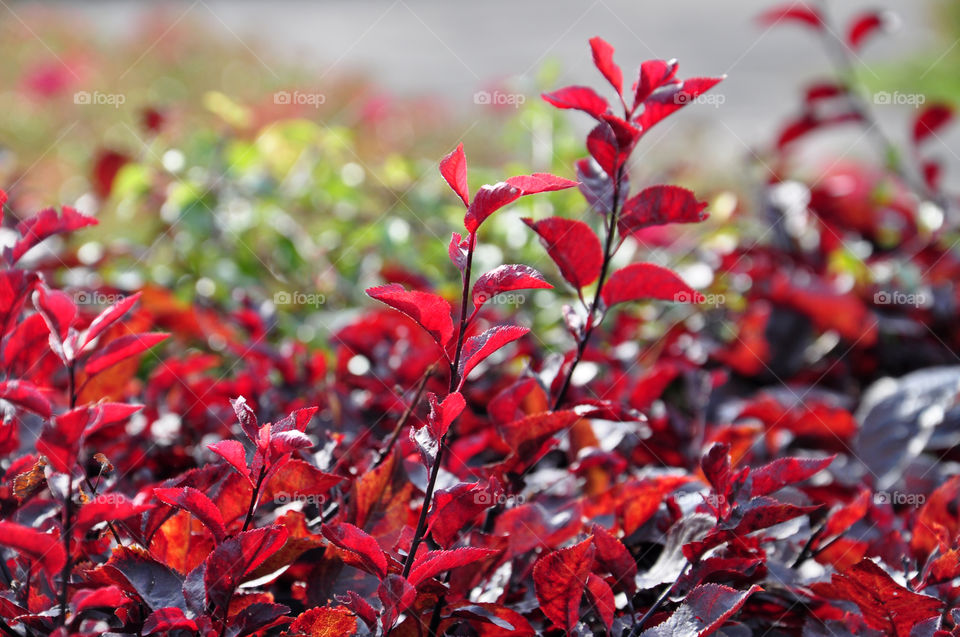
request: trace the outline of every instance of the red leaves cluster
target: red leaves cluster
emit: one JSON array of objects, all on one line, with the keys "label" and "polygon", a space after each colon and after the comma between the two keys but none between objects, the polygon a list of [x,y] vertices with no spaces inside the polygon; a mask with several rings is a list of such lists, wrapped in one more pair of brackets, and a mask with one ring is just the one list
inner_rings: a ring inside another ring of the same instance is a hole
[{"label": "red leaves cluster", "polygon": [[[597,37],[589,41],[594,65],[616,96],[614,103],[589,86],[570,86],[543,95],[554,107],[584,111],[594,120],[572,180],[544,173],[517,176],[471,191],[462,145],[440,161],[440,173],[464,207],[464,235],[454,231],[447,249],[461,290],[457,298],[426,289],[423,276],[366,290],[386,307],[365,312],[336,333],[329,356],[286,342],[273,346],[266,323],[250,309],[215,316],[230,345],[228,356],[199,351],[196,309],[170,310],[171,296],[149,288],[92,312],[44,272],[30,270],[31,250],[51,235],[73,233],[96,223],[73,209],[47,210],[18,224],[0,276],[0,446],[9,458],[0,485],[0,547],[4,563],[0,611],[4,633],[47,634],[286,635],[413,634],[533,635],[550,633],[706,636],[714,633],[956,635],[960,482],[909,474],[925,498],[919,507],[879,501],[873,490],[900,477],[934,437],[930,421],[954,407],[955,389],[934,408],[886,427],[893,435],[913,424],[922,431],[901,441],[906,455],[874,473],[874,459],[859,455],[871,417],[852,413],[866,382],[890,370],[875,349],[883,334],[863,289],[844,290],[829,267],[844,241],[821,240],[818,254],[754,246],[715,256],[718,280],[748,291],[723,319],[702,316],[703,330],[680,322],[646,339],[650,318],[625,306],[631,302],[703,302],[704,296],[666,266],[615,258],[623,244],[641,249],[651,227],[704,222],[707,205],[686,187],[658,184],[630,188],[630,155],[648,130],[717,85],[717,78],[678,79],[675,61],[647,60],[628,87],[611,45]],[[495,213],[527,196],[564,190],[578,186],[592,215],[564,205],[562,216],[525,220],[572,291],[559,338],[545,346],[525,326],[506,323],[496,297],[523,290],[552,290],[556,281],[527,264],[504,264],[478,275],[472,271],[481,227]],[[803,114],[779,137],[783,148],[827,124],[862,120],[845,85],[826,81],[807,90]],[[809,203],[824,234],[871,228],[875,204],[815,191]],[[916,152],[927,151],[954,114],[946,105],[921,110],[911,133]],[[820,11],[800,4],[767,12],[765,23],[794,22],[823,33],[828,23]],[[887,24],[882,13],[855,16],[846,32],[846,45],[858,51]],[[960,270],[948,253],[927,247],[920,257],[947,282]],[[843,340],[854,355],[800,363]],[[875,408],[882,415],[923,400],[908,397]],[[937,192],[937,168],[928,161],[921,168],[931,192]],[[943,435],[935,452],[954,453],[954,437]]]}]

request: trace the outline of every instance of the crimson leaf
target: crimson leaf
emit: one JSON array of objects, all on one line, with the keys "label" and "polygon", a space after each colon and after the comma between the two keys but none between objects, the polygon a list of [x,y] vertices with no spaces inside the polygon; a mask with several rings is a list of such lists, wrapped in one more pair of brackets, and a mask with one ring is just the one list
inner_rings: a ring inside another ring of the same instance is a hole
[{"label": "crimson leaf", "polygon": [[465,206],[469,206],[469,190],[467,180],[467,164],[462,142],[457,148],[441,160],[439,166],[441,174],[450,186],[463,202]]},{"label": "crimson leaf", "polygon": [[751,472],[752,486],[751,495],[755,497],[767,495],[776,491],[787,485],[803,481],[827,467],[836,456],[831,456],[823,459],[801,458],[780,458]]},{"label": "crimson leaf", "polygon": [[184,509],[193,515],[210,530],[218,544],[223,541],[226,536],[226,528],[220,512],[216,505],[202,492],[189,486],[180,488],[155,488],[153,492],[156,497],[167,504]]},{"label": "crimson leaf", "polygon": [[410,584],[417,586],[422,582],[446,571],[484,559],[497,553],[497,551],[482,548],[467,547],[451,550],[437,550],[424,553],[418,556],[414,561],[409,577]]},{"label": "crimson leaf", "polygon": [[522,196],[566,189],[577,186],[577,182],[546,173],[536,173],[529,175],[515,176],[507,179],[506,183],[520,190]]},{"label": "crimson leaf", "polygon": [[542,94],[543,99],[554,106],[561,109],[576,109],[586,112],[594,117],[598,118],[609,110],[608,102],[591,88],[583,86],[570,86],[548,93]]},{"label": "crimson leaf", "polygon": [[540,558],[533,567],[533,575],[537,597],[542,611],[555,625],[569,632],[578,623],[580,601],[589,575],[594,553],[592,538],[588,538],[578,544],[552,552]]},{"label": "crimson leaf", "polygon": [[523,194],[520,189],[506,182],[500,182],[493,185],[484,185],[477,192],[473,201],[469,206],[464,221],[465,227],[470,234],[475,233],[484,220],[501,208],[513,202]]},{"label": "crimson leaf", "polygon": [[85,348],[99,336],[103,332],[130,310],[140,297],[142,293],[138,293],[125,297],[109,307],[99,314],[91,323],[84,334],[80,345],[81,351]]},{"label": "crimson leaf", "polygon": [[645,132],[674,112],[695,101],[697,97],[709,90],[720,82],[723,78],[691,78],[683,81],[681,85],[673,85],[656,92],[645,101],[642,113],[637,117],[636,121]]},{"label": "crimson leaf", "polygon": [[472,370],[486,358],[507,344],[522,337],[529,332],[529,328],[509,325],[511,326],[497,326],[489,329],[477,336],[468,338],[464,344],[460,364],[459,375],[460,379],[459,383],[461,387]]},{"label": "crimson leaf", "polygon": [[634,263],[614,272],[604,286],[602,292],[602,298],[607,307],[623,302],[654,299],[690,303],[700,303],[704,300],[701,294],[691,288],[669,269],[650,263]]},{"label": "crimson leaf", "polygon": [[122,361],[140,354],[168,338],[170,334],[157,332],[158,333],[131,334],[125,335],[111,341],[102,349],[91,355],[84,366],[84,370],[88,376],[92,376]]},{"label": "crimson leaf", "polygon": [[387,575],[387,560],[381,548],[375,539],[354,525],[346,523],[341,523],[336,526],[324,524],[321,528],[321,532],[325,538],[338,547],[353,554],[359,558],[361,567],[382,580]]},{"label": "crimson leaf", "polygon": [[893,20],[892,16],[889,12],[881,11],[867,11],[855,17],[850,26],[847,37],[847,41],[849,45],[854,51],[859,50],[867,39],[876,33],[882,31],[890,26]]},{"label": "crimson leaf", "polygon": [[870,559],[864,558],[859,562],[841,573],[833,573],[830,582],[815,583],[811,587],[816,594],[831,599],[850,601],[858,606],[867,625],[887,635],[898,637],[909,637],[914,626],[925,620],[940,614],[943,605],[941,601],[932,597],[914,593],[894,581],[883,569]]},{"label": "crimson leaf", "polygon": [[623,79],[622,72],[618,65],[613,61],[614,48],[599,36],[589,39],[594,63],[597,68],[613,87],[619,96],[623,91]]},{"label": "crimson leaf", "polygon": [[40,564],[47,574],[52,575],[60,571],[66,561],[66,555],[59,539],[52,534],[44,533],[28,527],[8,521],[0,520],[0,545],[13,549],[33,562]]},{"label": "crimson leaf", "polygon": [[542,274],[530,266],[515,264],[511,265],[502,265],[480,276],[474,284],[472,291],[472,296],[475,307],[479,309],[483,304],[497,295],[505,292],[524,289],[548,289],[553,287],[545,281]]},{"label": "crimson leaf", "polygon": [[638,79],[634,87],[634,100],[633,109],[635,110],[655,91],[668,83],[673,81],[678,67],[676,60],[667,61],[661,60],[651,60],[641,63]]},{"label": "crimson leaf", "polygon": [[919,145],[931,136],[935,136],[939,130],[952,120],[954,112],[952,107],[945,104],[935,103],[927,107],[919,113],[914,123],[912,137],[914,145]]},{"label": "crimson leaf", "polygon": [[373,298],[390,306],[411,318],[430,334],[441,348],[445,348],[452,336],[454,329],[451,317],[452,308],[446,300],[436,294],[419,291],[406,291],[401,284],[390,284],[367,289],[366,293]]},{"label": "crimson leaf", "polygon": [[97,219],[87,216],[68,206],[62,206],[62,214],[58,216],[56,211],[52,208],[46,209],[27,219],[20,222],[16,228],[21,237],[12,247],[5,250],[5,255],[9,264],[14,264],[27,252],[45,239],[55,234],[72,232],[84,227],[98,224]]},{"label": "crimson leaf", "polygon": [[704,211],[708,204],[704,202],[698,202],[693,192],[677,186],[667,185],[660,185],[647,188],[625,202],[618,223],[619,230],[624,236],[649,226],[671,223],[687,223],[703,221],[707,216]]},{"label": "crimson leaf", "polygon": [[603,251],[599,240],[590,226],[581,221],[557,217],[553,217],[535,222],[527,217],[523,221],[536,232],[552,260],[557,264],[564,279],[578,290],[596,280],[599,276],[603,260]]}]

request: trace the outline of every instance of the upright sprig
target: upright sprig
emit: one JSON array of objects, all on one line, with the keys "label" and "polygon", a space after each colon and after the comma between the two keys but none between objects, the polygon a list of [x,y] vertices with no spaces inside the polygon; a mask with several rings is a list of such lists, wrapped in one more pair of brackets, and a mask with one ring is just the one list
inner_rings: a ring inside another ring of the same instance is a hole
[{"label": "upright sprig", "polygon": [[[461,391],[470,373],[485,359],[503,347],[527,334],[528,328],[516,325],[499,325],[468,337],[484,304],[498,294],[517,290],[551,288],[541,273],[531,267],[520,264],[502,265],[472,280],[473,261],[480,227],[492,214],[523,196],[576,187],[577,182],[544,173],[511,177],[505,181],[480,187],[471,200],[468,183],[466,155],[461,144],[439,162],[440,173],[462,202],[466,210],[464,220],[466,237],[454,231],[448,246],[449,257],[460,273],[461,287],[460,303],[455,324],[453,308],[445,298],[430,292],[404,289],[402,285],[394,284],[369,288],[367,294],[410,317],[433,337],[449,370],[448,390],[442,398],[428,392],[430,412],[426,425],[410,431],[410,437],[417,447],[429,475],[423,503],[402,573],[403,578],[409,578],[415,563],[417,551],[425,537],[433,496],[443,459],[449,428],[466,408],[466,401]],[[468,310],[472,301],[473,311]]]},{"label": "upright sprig", "polygon": [[[565,280],[575,289],[585,315],[568,306],[564,308],[564,321],[576,344],[567,355],[560,373],[553,383],[552,407],[557,410],[565,401],[575,369],[582,359],[594,332],[612,305],[635,300],[661,300],[681,302],[702,302],[702,297],[670,270],[651,263],[634,263],[611,273],[611,262],[625,239],[648,227],[670,223],[690,223],[704,220],[706,204],[697,200],[692,191],[673,185],[652,185],[630,197],[629,161],[638,142],[653,126],[713,88],[722,78],[677,79],[677,61],[652,60],[643,63],[629,94],[625,94],[621,69],[613,60],[614,48],[599,37],[590,41],[595,66],[616,92],[622,115],[617,115],[607,100],[590,87],[570,86],[542,95],[545,100],[558,108],[581,110],[598,122],[587,136],[586,145],[590,157],[578,161],[576,167],[582,193],[591,207],[601,217],[602,239],[586,222],[558,217],[526,222],[537,234]],[[587,302],[584,289],[595,284],[592,299]]]}]

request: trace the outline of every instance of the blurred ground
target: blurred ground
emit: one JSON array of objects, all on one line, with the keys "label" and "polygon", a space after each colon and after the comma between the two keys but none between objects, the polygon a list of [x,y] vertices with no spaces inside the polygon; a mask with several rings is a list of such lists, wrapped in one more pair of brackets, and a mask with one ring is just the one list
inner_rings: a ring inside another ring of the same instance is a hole
[{"label": "blurred ground", "polygon": [[[548,60],[560,61],[566,82],[596,83],[585,40],[599,34],[617,46],[617,59],[627,68],[649,57],[679,58],[682,75],[730,75],[721,88],[722,104],[713,109],[689,109],[673,122],[711,120],[711,135],[724,142],[715,146],[722,152],[737,153],[768,139],[777,124],[795,108],[798,78],[808,78],[827,67],[827,61],[813,36],[797,26],[767,30],[756,23],[755,16],[775,3],[768,0],[672,0],[605,0],[560,3],[543,0],[487,0],[483,2],[451,2],[447,0],[331,0],[314,2],[277,0],[268,3],[209,0],[141,3],[91,0],[51,5],[79,16],[110,39],[134,33],[132,26],[156,17],[159,6],[172,21],[199,21],[234,38],[252,50],[286,58],[316,74],[319,83],[328,74],[360,69],[401,94],[436,93],[461,112],[474,108],[474,92],[513,77],[512,89],[528,99],[536,96],[532,78]],[[892,37],[872,41],[864,54],[867,79],[903,53],[937,46],[925,2],[902,0],[881,3],[901,14],[902,26]],[[830,4],[840,23],[859,8],[876,8],[877,2],[854,0]],[[880,109],[881,120],[903,129],[903,113],[892,107]],[[21,2],[7,6],[8,14],[43,3]]]}]

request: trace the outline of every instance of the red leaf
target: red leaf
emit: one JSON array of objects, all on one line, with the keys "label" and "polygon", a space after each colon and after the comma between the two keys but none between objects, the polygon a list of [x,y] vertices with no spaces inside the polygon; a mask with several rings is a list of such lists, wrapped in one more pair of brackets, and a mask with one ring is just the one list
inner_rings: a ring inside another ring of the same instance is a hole
[{"label": "red leaf", "polygon": [[150,510],[154,507],[148,504],[136,504],[131,500],[120,494],[114,493],[108,493],[99,495],[89,502],[83,505],[74,522],[72,532],[78,540],[94,526],[102,522],[127,519]]},{"label": "red leaf", "polygon": [[591,88],[583,86],[570,86],[548,93],[542,94],[543,99],[554,106],[561,109],[575,109],[583,111],[597,118],[609,110],[608,102]]},{"label": "red leaf", "polygon": [[945,104],[936,103],[930,105],[920,112],[915,121],[913,131],[912,137],[914,145],[919,145],[931,136],[935,136],[939,130],[949,123],[953,118],[954,112],[952,107]]},{"label": "red leaf", "polygon": [[440,443],[453,421],[463,412],[466,403],[462,395],[456,391],[446,397],[442,402],[438,402],[435,394],[428,392],[428,400],[430,404],[430,412],[427,425],[419,428],[411,428],[410,436],[417,446],[422,456],[426,466],[431,467],[436,460]]},{"label": "red leaf", "polygon": [[836,537],[848,531],[854,524],[862,519],[867,513],[873,500],[873,494],[867,489],[862,489],[856,498],[849,503],[842,506],[834,512],[830,514],[821,537],[826,538]]},{"label": "red leaf", "polygon": [[417,586],[422,582],[439,574],[486,558],[495,555],[497,551],[482,548],[467,547],[451,550],[437,550],[424,553],[418,556],[414,561],[409,577],[410,584]]},{"label": "red leaf", "polygon": [[501,208],[513,202],[523,194],[520,189],[504,181],[493,185],[484,185],[477,192],[473,201],[468,208],[464,221],[467,231],[473,235],[485,219]]},{"label": "red leaf", "polygon": [[659,185],[646,188],[633,197],[624,202],[623,209],[618,221],[618,227],[621,234],[626,235],[650,226],[671,223],[689,223],[702,221],[708,217],[704,212],[708,202],[699,202],[692,191],[677,186],[667,185]]},{"label": "red leaf", "polygon": [[609,307],[621,302],[655,299],[686,303],[702,303],[704,299],[702,295],[691,288],[671,270],[649,263],[636,263],[627,266],[613,273],[603,287],[602,296],[604,303]]},{"label": "red leaf", "polygon": [[719,83],[724,78],[691,78],[683,81],[681,85],[673,85],[650,96],[644,103],[644,108],[641,114],[635,120],[645,132],[674,112],[693,102],[701,95]]},{"label": "red leaf", "polygon": [[61,571],[66,559],[66,555],[60,540],[53,535],[8,521],[0,520],[0,546],[4,546],[15,550],[32,562],[39,563],[45,572],[51,576]]},{"label": "red leaf", "polygon": [[479,514],[495,504],[502,491],[495,477],[488,483],[460,483],[451,488],[436,491],[429,517],[430,521],[428,531],[439,546],[446,548],[451,546],[460,532],[469,527]]},{"label": "red leaf", "polygon": [[555,625],[569,632],[578,623],[580,602],[593,560],[594,549],[591,537],[573,546],[555,551],[540,558],[533,567],[533,576],[537,597],[542,611]]},{"label": "red leaf", "polygon": [[462,142],[457,148],[441,160],[439,166],[441,174],[453,190],[461,199],[465,206],[469,206],[469,189],[467,181],[467,165]]},{"label": "red leaf", "polygon": [[281,549],[289,536],[287,529],[281,526],[272,526],[245,531],[224,541],[213,550],[203,563],[204,572],[203,577],[208,603],[225,612],[236,588],[242,583],[243,578],[262,564],[272,555]]},{"label": "red leaf", "polygon": [[458,392],[452,392],[440,402],[437,402],[435,394],[428,394],[430,405],[430,413],[428,419],[428,426],[438,439],[443,437],[452,423],[463,411],[466,405],[464,397]]},{"label": "red leaf", "polygon": [[783,6],[771,9],[760,15],[758,19],[763,24],[772,26],[782,22],[792,22],[820,30],[824,27],[824,23],[818,11],[814,9],[795,2],[787,6]]},{"label": "red leaf", "polygon": [[847,37],[847,41],[852,49],[856,51],[860,49],[866,39],[878,32],[886,30],[894,21],[894,17],[890,12],[882,11],[867,11],[856,16],[852,22]]},{"label": "red leaf", "polygon": [[[57,353],[62,359],[68,354],[63,351],[62,344],[68,338],[69,330],[77,318],[77,309],[72,299],[66,294],[60,291],[49,289],[41,285],[34,292],[33,298],[34,304],[46,323],[52,336],[60,344],[60,349]],[[71,361],[74,353],[71,349],[69,353]],[[51,340],[51,347],[55,347],[55,343]]]},{"label": "red leaf", "polygon": [[324,495],[333,487],[343,481],[342,477],[324,472],[308,462],[298,459],[291,459],[283,464],[281,468],[267,481],[263,490],[262,497],[265,501],[284,500],[288,502],[299,499],[308,498],[318,498]]},{"label": "red leaf", "polygon": [[674,81],[678,66],[676,60],[667,61],[661,60],[652,60],[641,63],[638,80],[634,87],[634,100],[633,109],[636,110],[656,90],[669,83]]},{"label": "red leaf", "polygon": [[619,143],[616,135],[610,124],[606,122],[601,122],[587,135],[586,146],[591,156],[597,163],[611,178],[615,178],[623,160]]},{"label": "red leaf", "polygon": [[130,600],[123,592],[121,588],[115,585],[113,585],[95,589],[83,589],[79,590],[72,596],[71,601],[74,606],[75,613],[78,614],[90,609],[101,608],[115,610]]},{"label": "red leaf", "polygon": [[587,579],[586,588],[596,613],[605,625],[609,634],[611,630],[615,612],[615,604],[613,591],[609,585],[605,580],[590,572]]},{"label": "red leaf", "polygon": [[664,622],[642,633],[640,637],[702,637],[712,634],[722,626],[725,621],[738,611],[752,594],[763,589],[755,585],[746,591],[740,591],[718,584],[709,583],[699,585],[688,594],[679,608]]},{"label": "red leaf", "polygon": [[48,419],[51,415],[51,405],[45,396],[32,384],[17,380],[0,381],[0,398]]},{"label": "red leaf", "polygon": [[124,298],[107,308],[94,319],[84,333],[80,348],[82,350],[114,323],[129,311],[132,306],[137,302],[141,295],[139,292]]},{"label": "red leaf", "polygon": [[597,68],[610,83],[619,95],[623,93],[623,81],[622,72],[618,65],[613,61],[614,48],[600,37],[593,37],[589,42],[591,47],[594,63]]},{"label": "red leaf", "polygon": [[529,332],[529,328],[511,325],[497,326],[489,329],[479,335],[468,338],[464,344],[461,357],[459,373],[460,379],[459,384],[461,388],[472,370],[485,359],[509,343],[520,338]]},{"label": "red leaf", "polygon": [[16,228],[22,238],[15,243],[13,247],[4,251],[9,264],[15,263],[29,250],[47,238],[55,234],[68,233],[98,223],[96,219],[82,214],[70,206],[62,206],[62,213],[59,217],[53,208],[45,209],[33,216],[20,222]]},{"label": "red leaf", "polygon": [[174,607],[163,608],[158,609],[151,613],[144,622],[142,632],[144,634],[163,633],[178,629],[197,631],[198,628],[195,621],[186,617],[182,609]]},{"label": "red leaf", "polygon": [[191,487],[184,487],[180,488],[156,488],[152,491],[158,499],[167,504],[184,509],[194,516],[211,531],[217,544],[223,541],[226,536],[226,528],[220,512],[212,501],[202,492]]},{"label": "red leaf", "polygon": [[564,279],[578,290],[596,280],[599,276],[603,258],[603,251],[599,240],[593,230],[585,222],[559,217],[552,217],[537,222],[525,217],[524,222],[536,232],[551,258],[557,264]]},{"label": "red leaf", "polygon": [[520,190],[522,196],[566,189],[577,186],[577,182],[546,173],[535,173],[531,175],[517,176],[507,178],[506,183]]},{"label": "red leaf", "polygon": [[225,440],[207,445],[207,448],[223,458],[253,486],[247,463],[245,450],[243,446],[239,441],[233,440]]},{"label": "red leaf", "polygon": [[102,349],[91,355],[84,366],[84,370],[88,376],[92,376],[122,361],[142,353],[168,338],[170,333],[155,333],[129,334],[111,341]]},{"label": "red leaf", "polygon": [[502,265],[480,276],[473,285],[472,296],[475,307],[479,309],[483,304],[497,295],[506,292],[525,289],[548,289],[553,287],[545,281],[542,274],[533,268],[525,265],[513,264],[511,265]]},{"label": "red leaf", "polygon": [[390,306],[411,318],[427,331],[441,347],[445,348],[452,336],[454,329],[451,317],[452,308],[448,302],[438,295],[420,291],[406,291],[400,284],[391,284],[367,289],[366,293],[373,298]]},{"label": "red leaf", "polygon": [[752,487],[751,495],[754,497],[767,495],[775,492],[787,485],[803,481],[829,466],[836,456],[818,459],[806,458],[780,458],[755,470],[751,471]]},{"label": "red leaf", "polygon": [[909,637],[914,626],[925,620],[940,615],[943,605],[940,600],[913,592],[895,582],[886,572],[870,559],[865,558],[842,573],[832,573],[831,582],[814,583],[811,588],[816,594],[831,599],[851,601],[858,606],[867,625],[891,637]]},{"label": "red leaf", "polygon": [[79,449],[79,442],[87,425],[89,424],[91,415],[89,407],[83,406],[58,415],[53,420],[46,422],[37,442],[37,450],[47,456],[50,463],[55,470],[62,473],[71,473],[76,460]]},{"label": "red leaf", "polygon": [[594,524],[591,531],[596,549],[596,559],[599,566],[614,576],[615,580],[614,586],[629,592],[636,591],[635,577],[637,573],[637,566],[636,561],[624,545],[619,540],[598,524]]},{"label": "red leaf", "polygon": [[553,411],[533,414],[512,422],[502,428],[503,439],[510,448],[521,457],[527,457],[532,453],[536,452],[542,443],[555,434],[570,427],[579,419],[579,415],[571,411]]},{"label": "red leaf", "polygon": [[338,547],[353,554],[358,557],[365,570],[375,575],[381,580],[387,575],[387,560],[381,548],[375,539],[354,525],[346,523],[341,523],[335,527],[325,524],[321,527],[321,532],[325,538]]}]

